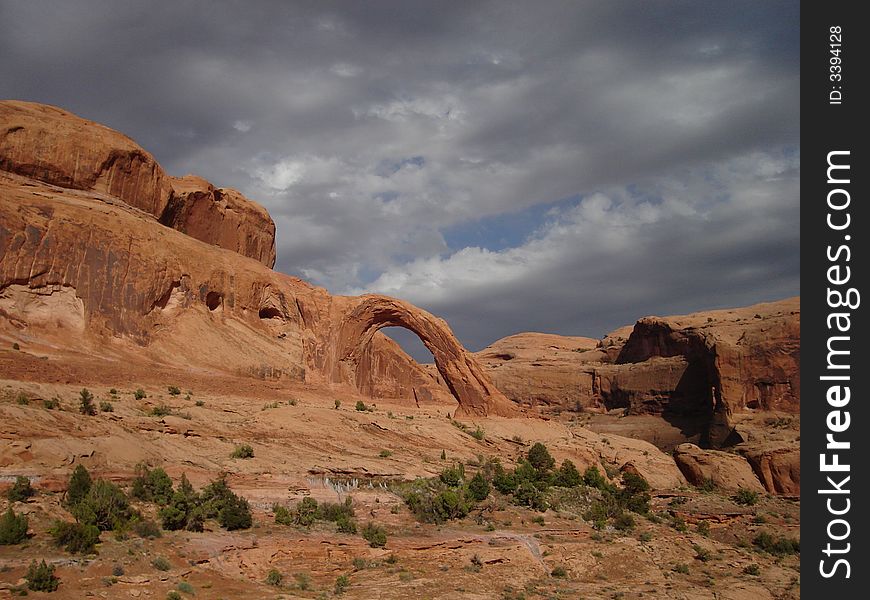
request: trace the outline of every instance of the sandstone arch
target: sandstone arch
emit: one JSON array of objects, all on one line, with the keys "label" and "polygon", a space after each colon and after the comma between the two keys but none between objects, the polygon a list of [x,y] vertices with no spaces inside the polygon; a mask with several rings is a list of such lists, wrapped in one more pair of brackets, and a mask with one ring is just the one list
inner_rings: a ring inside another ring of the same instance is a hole
[{"label": "sandstone arch", "polygon": [[468,416],[502,415],[509,416],[516,414],[517,409],[495,386],[471,354],[458,342],[446,322],[404,301],[380,295],[365,295],[348,308],[337,331],[334,347],[336,351],[332,375],[334,381],[357,382],[358,370],[361,355],[377,331],[385,327],[396,326],[405,328],[416,334],[433,356],[437,367],[459,405],[458,414]]}]

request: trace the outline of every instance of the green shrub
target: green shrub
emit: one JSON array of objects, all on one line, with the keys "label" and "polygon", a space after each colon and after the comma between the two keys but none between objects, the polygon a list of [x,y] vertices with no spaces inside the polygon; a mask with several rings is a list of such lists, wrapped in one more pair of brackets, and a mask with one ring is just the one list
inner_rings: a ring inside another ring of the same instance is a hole
[{"label": "green shrub", "polygon": [[717,488],[717,486],[712,478],[706,478],[696,487],[703,492],[714,492]]},{"label": "green shrub", "polygon": [[160,571],[166,571],[170,570],[172,566],[168,559],[162,556],[159,556],[152,560],[152,566],[156,569]]},{"label": "green shrub", "polygon": [[152,407],[149,412],[149,416],[162,417],[167,416],[172,413],[172,409],[164,403],[162,403]]},{"label": "green shrub", "polygon": [[20,350],[20,346],[19,343],[15,342],[12,345],[13,350],[17,350],[16,351]]},{"label": "green shrub", "polygon": [[529,463],[539,472],[543,473],[552,469],[555,465],[555,461],[545,446],[541,443],[537,441],[528,452],[527,457]]},{"label": "green shrub", "polygon": [[336,578],[334,589],[334,593],[337,595],[343,594],[347,589],[349,587],[350,583],[349,579],[347,575],[341,575]]},{"label": "green shrub", "polygon": [[554,480],[554,485],[562,487],[575,487],[580,485],[584,481],[573,462],[567,459],[563,461],[563,462],[558,471]]},{"label": "green shrub", "polygon": [[187,479],[184,473],[177,489],[172,495],[167,505],[160,509],[159,514],[163,528],[167,530],[178,530],[185,529],[189,531],[202,531],[204,516],[200,504],[200,499]]},{"label": "green shrub", "polygon": [[367,405],[361,400],[356,401],[355,409],[358,411],[363,412],[368,410],[368,409]]},{"label": "green shrub", "polygon": [[337,526],[337,530],[339,533],[352,534],[357,534],[357,526],[355,521],[347,517],[343,516],[335,521]]},{"label": "green shrub", "polygon": [[741,488],[737,492],[733,497],[733,499],[737,504],[749,506],[757,504],[759,500],[759,496],[758,492]]},{"label": "green shrub", "polygon": [[492,481],[492,485],[500,492],[504,494],[510,494],[514,492],[517,486],[517,482],[515,474],[512,472],[507,471],[500,465],[496,466]]},{"label": "green shrub", "polygon": [[391,457],[393,453],[389,450],[384,449],[380,451],[379,456],[381,458],[386,458]]},{"label": "green shrub", "polygon": [[711,555],[710,551],[696,544],[692,546],[696,559],[702,562],[707,562],[711,559]]},{"label": "green shrub", "polygon": [[614,520],[614,528],[620,531],[624,532],[633,530],[636,524],[634,518],[629,514],[624,512],[618,516]]},{"label": "green shrub", "polygon": [[305,497],[297,504],[292,513],[293,524],[305,527],[311,526],[317,518],[318,512],[318,504],[316,500],[310,497]]},{"label": "green shrub", "polygon": [[158,467],[153,470],[143,463],[138,463],[135,469],[135,476],[132,484],[131,495],[138,500],[149,502],[154,502],[160,505],[164,505],[168,504],[174,492],[171,478],[167,474],[163,468]]},{"label": "green shrub", "polygon": [[112,403],[107,401],[101,401],[99,406],[101,412],[113,412],[114,410]]},{"label": "green shrub", "polygon": [[353,506],[353,502],[351,497],[347,497],[343,503],[330,503],[328,502],[319,504],[317,510],[317,518],[323,520],[337,522],[342,519],[347,519],[352,518],[355,514]]},{"label": "green shrub", "polygon": [[700,521],[697,525],[696,529],[699,534],[704,536],[708,536],[710,532],[710,525],[708,521]]},{"label": "green shrub", "polygon": [[285,525],[293,525],[293,516],[290,510],[286,507],[278,504],[274,504],[273,509],[274,519],[276,524]]},{"label": "green shrub", "polygon": [[28,589],[35,591],[53,592],[58,588],[60,581],[54,574],[55,568],[53,565],[47,565],[44,559],[38,565],[35,560],[31,562],[25,577]]},{"label": "green shrub", "polygon": [[10,545],[19,544],[27,538],[27,533],[29,524],[26,516],[22,514],[16,514],[10,505],[7,510],[0,518],[0,545]]},{"label": "green shrub", "polygon": [[90,490],[92,484],[92,480],[90,474],[84,466],[80,464],[74,470],[69,479],[66,494],[66,502],[69,507],[74,506],[83,500]]},{"label": "green shrub", "polygon": [[464,475],[464,466],[460,464],[461,465],[444,468],[439,475],[439,478],[441,482],[450,487],[456,487],[461,486]]},{"label": "green shrub", "polygon": [[20,392],[16,398],[16,402],[18,405],[25,406],[29,405],[30,399],[28,395],[24,392]]},{"label": "green shrub", "polygon": [[490,492],[490,485],[481,472],[477,472],[468,483],[468,490],[472,499],[479,502],[487,498]]},{"label": "green shrub", "polygon": [[147,539],[155,539],[161,537],[162,533],[160,527],[155,521],[148,519],[144,520],[138,520],[134,522],[133,528],[135,532],[139,537]]},{"label": "green shrub", "polygon": [[17,476],[13,485],[7,492],[7,497],[10,502],[23,502],[35,494],[35,490],[33,489],[29,478],[25,476]]},{"label": "green shrub", "polygon": [[193,595],[195,592],[193,586],[189,582],[183,581],[177,584],[177,590],[184,593]]},{"label": "green shrub", "polygon": [[369,521],[363,529],[361,535],[369,544],[373,548],[381,548],[385,547],[387,541],[387,537],[385,529]]},{"label": "green shrub", "polygon": [[760,568],[758,564],[751,564],[743,569],[743,573],[748,575],[755,576],[760,575]]},{"label": "green shrub", "polygon": [[60,408],[60,402],[58,398],[54,397],[50,399],[44,399],[43,402],[44,408],[49,409],[47,410],[52,410]]},{"label": "green shrub", "polygon": [[243,444],[235,447],[235,448],[231,455],[231,458],[238,459],[244,459],[253,458],[254,454],[253,448],[248,444]]},{"label": "green shrub", "polygon": [[86,496],[70,510],[80,523],[94,525],[102,531],[107,531],[123,527],[130,519],[132,514],[127,497],[117,485],[104,480],[96,480],[91,486]]},{"label": "green shrub", "polygon": [[109,390],[109,394],[114,397],[118,395],[118,391],[116,388],[112,388]]},{"label": "green shrub", "polygon": [[242,529],[249,529],[252,525],[252,516],[249,505],[247,500],[234,494],[232,494],[225,502],[218,515],[218,521],[220,525],[230,531]]},{"label": "green shrub", "polygon": [[183,598],[179,592],[174,590],[172,590],[167,593],[166,600],[183,600]]},{"label": "green shrub", "polygon": [[337,410],[339,409],[341,405],[341,401],[337,399],[335,399],[334,402],[334,409]]},{"label": "green shrub", "polygon": [[604,476],[600,472],[597,466],[590,466],[585,471],[583,475],[583,481],[587,486],[603,490],[607,489],[609,484]]},{"label": "green shrub", "polygon": [[688,575],[690,572],[688,565],[683,563],[678,563],[680,564],[676,564],[673,568],[673,571],[681,574]]},{"label": "green shrub", "polygon": [[195,401],[195,406],[199,407],[203,407],[205,404],[205,402],[203,400],[199,399]]},{"label": "green shrub", "polygon": [[311,586],[311,580],[310,576],[306,573],[295,573],[294,578],[297,586],[299,590],[304,591],[309,590]]},{"label": "green shrub", "polygon": [[567,572],[564,567],[560,566],[555,566],[551,572],[551,576],[561,578],[567,577]]},{"label": "green shrub", "polygon": [[485,431],[479,426],[478,425],[474,431],[469,433],[473,438],[480,441],[484,440],[485,436]]},{"label": "green shrub", "polygon": [[100,540],[100,531],[95,525],[73,522],[55,521],[54,525],[49,529],[49,533],[58,547],[62,547],[68,552],[75,554],[90,554],[95,552],[96,545]]},{"label": "green shrub", "polygon": [[273,568],[268,573],[266,579],[266,584],[273,586],[278,587],[282,584],[283,580],[283,576],[278,570]]},{"label": "green shrub", "polygon": [[181,394],[181,390],[176,386],[172,385],[174,386],[168,386],[168,393],[172,396],[177,396]]},{"label": "green shrub", "polygon": [[146,398],[147,396],[146,392],[141,388],[137,388],[133,393],[135,399],[137,400],[141,400]]},{"label": "green shrub", "polygon": [[119,577],[124,575],[125,573],[123,566],[119,565],[115,564],[117,565],[114,565],[112,571],[112,575],[115,577]]},{"label": "green shrub", "polygon": [[782,537],[776,538],[767,532],[761,532],[753,539],[753,544],[761,550],[777,556],[782,556],[800,553],[800,544],[799,540]]},{"label": "green shrub", "polygon": [[97,414],[97,409],[94,403],[94,395],[87,389],[85,388],[80,391],[80,401],[79,410],[81,414],[85,415],[92,416]]},{"label": "green shrub", "polygon": [[519,505],[526,506],[539,511],[545,511],[547,508],[547,503],[542,492],[534,485],[527,482],[520,483],[514,492],[514,502]]}]

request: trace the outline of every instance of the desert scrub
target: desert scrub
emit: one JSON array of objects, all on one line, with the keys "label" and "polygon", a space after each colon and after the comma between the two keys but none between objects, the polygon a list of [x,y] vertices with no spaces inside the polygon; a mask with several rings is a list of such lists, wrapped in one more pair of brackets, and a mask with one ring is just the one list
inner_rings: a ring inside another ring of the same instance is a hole
[{"label": "desert scrub", "polygon": [[355,410],[362,412],[364,412],[368,410],[368,409],[367,405],[363,402],[364,401],[358,400],[355,406]]},{"label": "desert scrub", "polygon": [[336,399],[334,401],[334,409],[336,410],[340,409],[341,403],[341,401]]},{"label": "desert scrub", "polygon": [[68,482],[65,498],[65,504],[69,507],[75,506],[87,495],[92,485],[92,480],[90,475],[86,468],[80,464],[73,471]]},{"label": "desert scrub", "polygon": [[195,406],[199,407],[203,407],[205,404],[204,400],[198,399],[195,402]]},{"label": "desert scrub", "polygon": [[87,388],[83,388],[80,392],[79,412],[84,415],[93,416],[97,414],[97,408],[94,402],[94,396]]},{"label": "desert scrub", "polygon": [[56,546],[64,548],[67,552],[75,554],[90,554],[95,552],[96,545],[100,540],[100,530],[94,525],[72,522],[55,521],[54,525],[49,529],[49,533],[53,539]]},{"label": "desert scrub", "polygon": [[71,507],[70,511],[79,523],[94,525],[102,531],[108,531],[114,529],[122,529],[130,520],[134,513],[130,507],[128,499],[119,486],[104,480],[95,480],[86,494],[77,504]]},{"label": "desert scrub", "polygon": [[60,409],[60,400],[56,397],[49,399],[43,399],[43,405],[45,409],[51,410]]},{"label": "desert scrub", "polygon": [[283,575],[278,570],[273,568],[268,573],[266,579],[266,584],[277,587],[281,586],[283,579]]},{"label": "desert scrub", "polygon": [[485,438],[485,431],[479,426],[477,426],[475,430],[469,434],[474,438],[479,441],[483,441]]},{"label": "desert scrub", "polygon": [[154,539],[162,537],[162,533],[160,527],[155,521],[148,519],[136,520],[133,524],[133,531],[140,537],[146,539]]},{"label": "desert scrub", "polygon": [[737,504],[749,506],[755,505],[759,500],[759,496],[758,492],[753,491],[741,488],[737,492],[732,498]]},{"label": "desert scrub", "polygon": [[54,592],[58,588],[60,581],[54,574],[56,568],[52,565],[47,565],[44,559],[38,565],[35,560],[31,562],[25,577],[28,589],[34,591]]},{"label": "desert scrub", "polygon": [[27,516],[16,514],[10,506],[4,514],[0,518],[0,545],[14,545],[23,542],[27,537],[28,525],[29,527]]},{"label": "desert scrub", "polygon": [[743,573],[748,575],[755,576],[760,575],[760,568],[758,564],[752,564],[747,566],[743,569]]},{"label": "desert scrub", "polygon": [[151,563],[153,567],[159,571],[167,571],[171,569],[171,564],[168,559],[163,556],[157,556]]},{"label": "desert scrub", "polygon": [[760,532],[753,540],[753,544],[760,550],[776,556],[783,556],[800,553],[800,544],[799,540],[787,538],[781,536],[777,538],[767,532]]},{"label": "desert scrub", "polygon": [[30,401],[29,397],[26,393],[20,392],[16,398],[16,404],[20,405],[25,406],[29,405]]},{"label": "desert scrub", "polygon": [[567,572],[564,567],[560,566],[555,566],[551,572],[551,577],[563,578],[567,577]]},{"label": "desert scrub", "polygon": [[231,454],[231,458],[238,459],[246,459],[254,457],[254,451],[252,447],[248,444],[243,444],[235,447],[235,448]]},{"label": "desert scrub", "polygon": [[35,490],[33,489],[29,478],[25,476],[17,476],[13,485],[7,492],[7,499],[11,502],[23,502],[35,494]]},{"label": "desert scrub", "polygon": [[389,450],[385,449],[379,452],[379,457],[382,458],[388,458],[392,456],[393,452]]},{"label": "desert scrub", "polygon": [[384,548],[387,542],[387,536],[384,528],[369,521],[362,530],[361,535],[369,544],[371,548]]},{"label": "desert scrub", "polygon": [[176,587],[178,591],[187,594],[194,595],[195,591],[193,587],[188,581],[183,581],[178,583]]},{"label": "desert scrub", "polygon": [[150,416],[161,417],[170,415],[172,413],[172,409],[167,405],[162,403],[152,407],[148,413]]},{"label": "desert scrub", "polygon": [[334,589],[334,593],[337,595],[343,594],[347,589],[350,585],[350,581],[348,575],[341,575],[336,578]]},{"label": "desert scrub", "polygon": [[302,572],[294,574],[294,578],[296,582],[296,586],[299,590],[304,591],[309,590],[311,586],[311,577],[307,573]]},{"label": "desert scrub", "polygon": [[131,495],[136,499],[147,502],[153,502],[163,506],[168,504],[173,494],[173,487],[171,479],[167,474],[164,469],[159,467],[151,469],[145,463],[138,463],[135,468],[135,476],[132,484]]},{"label": "desert scrub", "polygon": [[172,396],[177,396],[181,394],[181,389],[176,386],[172,385],[167,387],[168,393]]},{"label": "desert scrub", "polygon": [[141,400],[146,398],[147,396],[146,392],[141,388],[139,388],[133,392],[134,398],[136,400]]}]

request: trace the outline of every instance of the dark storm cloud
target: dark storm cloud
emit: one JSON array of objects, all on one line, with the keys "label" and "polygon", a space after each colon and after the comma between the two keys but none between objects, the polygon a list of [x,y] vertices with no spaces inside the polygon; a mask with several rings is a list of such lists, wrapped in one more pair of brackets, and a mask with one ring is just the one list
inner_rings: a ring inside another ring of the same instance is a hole
[{"label": "dark storm cloud", "polygon": [[[750,302],[798,293],[798,2],[714,2],[40,2],[0,2],[0,96],[56,104],[127,133],[152,152],[171,174],[196,172],[220,185],[236,187],[267,206],[278,224],[279,269],[306,277],[337,291],[384,291],[413,300],[445,316],[473,348],[513,331],[534,329],[593,335],[649,312],[663,313]],[[498,245],[499,232],[487,230],[467,248],[449,246],[444,231],[572,197],[582,198],[529,221],[525,240],[507,249]]]}]

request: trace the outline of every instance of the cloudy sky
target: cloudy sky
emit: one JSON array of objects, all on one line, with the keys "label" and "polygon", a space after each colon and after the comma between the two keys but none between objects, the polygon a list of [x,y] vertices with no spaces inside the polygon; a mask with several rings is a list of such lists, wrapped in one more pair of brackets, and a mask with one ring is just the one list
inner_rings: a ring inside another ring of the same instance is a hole
[{"label": "cloudy sky", "polygon": [[278,270],[299,275],[336,293],[380,292],[407,299],[447,319],[465,344],[475,350],[502,336],[528,330],[596,336],[648,314],[669,314],[777,299],[799,293],[799,2],[621,2],[395,1],[169,2],[0,0],[0,96],[56,104],[127,133],[154,154],[171,175],[195,172],[222,186],[234,187],[267,206],[278,226]]}]

